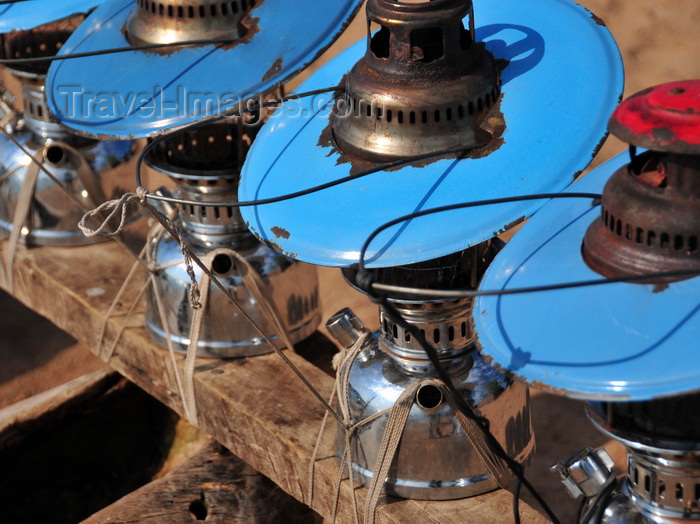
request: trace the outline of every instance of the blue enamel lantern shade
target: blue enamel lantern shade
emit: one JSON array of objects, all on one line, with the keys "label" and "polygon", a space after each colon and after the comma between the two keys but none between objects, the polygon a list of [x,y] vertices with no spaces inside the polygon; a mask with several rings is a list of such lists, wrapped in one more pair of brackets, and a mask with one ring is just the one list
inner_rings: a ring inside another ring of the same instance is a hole
[{"label": "blue enamel lantern shade", "polygon": [[22,2],[0,6],[0,33],[4,34],[14,31],[29,30],[45,24],[64,19],[73,15],[86,13],[101,3],[101,0],[30,0]]},{"label": "blue enamel lantern shade", "polygon": [[[211,100],[221,104],[221,110],[234,106],[236,101],[255,94],[263,94],[275,86],[283,83],[307,66],[332,44],[359,9],[362,0],[335,0],[331,1],[297,0],[292,9],[288,0],[265,0],[251,11],[250,16],[257,20],[258,31],[238,44],[227,47],[210,45],[172,48],[166,52],[133,51],[54,62],[51,66],[47,82],[47,95],[51,110],[64,125],[79,134],[96,138],[137,138],[157,135],[182,128],[211,114]],[[91,14],[88,20],[70,37],[59,54],[81,53],[130,46],[123,28],[135,4],[134,0],[108,0]],[[99,93],[110,93],[109,99],[90,98]],[[92,100],[93,108],[86,110]]]},{"label": "blue enamel lantern shade", "polygon": [[[618,283],[523,294],[478,297],[474,304],[474,323],[481,352],[499,368],[510,371],[533,386],[579,399],[617,401],[639,401],[700,391],[700,276],[659,286],[634,283]],[[600,206],[594,206],[590,200],[561,199],[549,202],[519,231],[491,265],[479,287],[484,290],[501,290],[600,279],[600,275],[588,267],[581,254],[582,242],[587,229],[600,212]],[[572,187],[571,192],[601,192],[608,178],[629,160],[628,154],[621,154],[590,173]]]},{"label": "blue enamel lantern shade", "polygon": [[[589,164],[606,134],[606,122],[622,93],[624,78],[621,57],[611,33],[587,10],[568,0],[525,2],[518,0],[474,0],[476,36],[496,58],[511,62],[501,73],[502,89],[501,109],[506,121],[503,146],[480,159],[442,159],[423,167],[406,167],[378,173],[312,194],[277,203],[242,208],[243,216],[254,235],[287,255],[317,265],[347,267],[357,262],[362,244],[374,229],[397,217],[424,209],[467,201],[562,190]],[[245,163],[238,194],[241,202],[284,195],[348,176],[352,165],[339,162],[339,154],[318,140],[328,125],[332,95],[322,95],[274,114],[257,137]],[[384,231],[372,244],[368,252],[368,267],[383,267],[414,263],[453,253],[493,237],[538,210],[542,202],[520,202],[504,205],[466,209],[422,217]],[[365,53],[366,42],[362,40],[324,66],[298,89],[302,92],[336,85]]]}]

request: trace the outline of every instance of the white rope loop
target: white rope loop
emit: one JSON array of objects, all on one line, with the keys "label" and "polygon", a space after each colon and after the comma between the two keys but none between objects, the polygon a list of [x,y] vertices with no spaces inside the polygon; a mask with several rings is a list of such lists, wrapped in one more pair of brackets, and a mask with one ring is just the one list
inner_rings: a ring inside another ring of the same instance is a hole
[{"label": "white rope loop", "polygon": [[[95,209],[89,211],[83,216],[78,225],[79,228],[86,237],[90,238],[100,235],[109,238],[116,237],[120,235],[126,226],[128,215],[129,204],[134,203],[145,204],[148,192],[144,187],[140,187],[134,192],[126,193],[118,199],[110,200],[102,203]],[[117,227],[114,231],[109,231],[108,226],[117,217],[119,217],[119,223]],[[96,219],[104,220],[95,228],[88,226]]]}]

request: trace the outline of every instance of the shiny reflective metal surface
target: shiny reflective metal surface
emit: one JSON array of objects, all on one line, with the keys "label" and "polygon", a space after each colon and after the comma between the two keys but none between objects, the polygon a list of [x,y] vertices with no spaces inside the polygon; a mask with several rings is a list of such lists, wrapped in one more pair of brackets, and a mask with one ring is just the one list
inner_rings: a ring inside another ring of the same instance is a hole
[{"label": "shiny reflective metal surface", "polygon": [[[405,321],[419,330],[436,351],[442,365],[457,389],[474,411],[488,419],[490,431],[509,456],[526,466],[534,454],[535,442],[531,424],[528,387],[521,383],[514,382],[490,366],[475,349],[470,327],[471,299],[427,301],[410,296],[403,296],[397,291],[387,299]],[[418,390],[384,489],[387,494],[416,499],[443,500],[473,496],[496,488],[497,484],[473,447],[439,388],[431,384],[423,384]],[[380,305],[380,331],[368,340],[353,363],[348,376],[349,410],[354,423],[391,408],[408,385],[439,377],[424,350],[410,332],[391,320],[385,306]],[[417,264],[370,270],[375,281],[393,285],[439,289],[473,289],[503,244],[500,240],[494,239],[464,251]],[[351,438],[354,467],[363,482],[371,478],[388,418],[387,413],[358,429]],[[364,327],[347,308],[330,319],[329,331],[345,346],[357,340]],[[344,270],[344,275],[351,285],[356,279],[356,270]],[[338,433],[339,455],[344,451],[344,431]]]},{"label": "shiny reflective metal surface", "polygon": [[131,43],[138,45],[146,43],[164,43],[181,42],[191,40],[229,38],[234,41],[246,35],[248,29],[242,21],[259,0],[135,0],[136,5],[127,22],[127,34]]},{"label": "shiny reflective metal surface", "polygon": [[[84,210],[40,168],[28,222],[23,228],[19,240],[24,243],[39,245],[66,246],[83,245],[102,241],[103,237],[86,238],[78,228],[78,223],[87,209],[95,208],[102,201],[94,201],[99,195],[90,195],[77,174],[82,162],[91,168],[105,198],[116,198],[129,190],[133,183],[130,175],[115,177],[111,170],[128,161],[133,153],[133,144],[128,141],[106,142],[86,139],[73,134],[62,126],[49,111],[45,97],[45,75],[48,64],[14,65],[11,71],[21,83],[25,113],[17,116],[7,130],[30,155],[40,161],[45,169],[61,182],[76,199],[84,204]],[[11,230],[17,202],[26,177],[26,170],[32,163],[31,158],[4,133],[0,138],[0,230],[7,235]],[[54,55],[78,24],[84,19],[81,15],[33,30],[16,32],[4,38],[2,44],[2,56],[17,58]],[[74,158],[63,144],[76,150],[80,158]]]},{"label": "shiny reflective metal surface", "polygon": [[[665,524],[700,521],[700,410],[698,410],[699,394],[642,402],[612,403],[590,402],[586,405],[588,417],[603,432],[626,446],[628,453],[627,475],[602,496],[594,489],[584,492],[588,498],[585,504],[584,515],[592,515],[584,520],[585,524],[601,523],[606,524],[658,523]],[[596,520],[595,515],[603,515],[601,520]]]},{"label": "shiny reflective metal surface", "polygon": [[23,116],[26,126],[37,136],[46,139],[50,138],[58,140],[67,140],[73,142],[89,143],[87,141],[73,135],[58,122],[51,114],[47,106],[45,98],[45,88],[44,83],[45,77],[42,75],[29,75],[17,72],[22,84],[22,98],[25,110]]},{"label": "shiny reflective metal surface", "polygon": [[[318,285],[315,267],[291,260],[249,238],[246,246],[246,239],[229,241],[229,248],[236,248],[258,271],[289,330],[293,342],[301,341],[315,331],[320,320]],[[247,320],[241,316],[219,289],[211,285],[197,356],[223,358],[233,358],[268,353],[273,351]],[[192,312],[189,295],[190,281],[182,261],[182,253],[178,243],[167,236],[152,243],[149,247],[158,266],[170,266],[157,271],[157,284],[166,308],[165,315],[175,348],[183,352],[188,349]],[[237,302],[256,323],[272,334],[275,330],[265,318],[254,299],[243,285],[231,259],[214,260],[214,272],[234,296]],[[162,345],[166,345],[166,334],[157,311],[155,295],[149,290],[146,324],[151,337]],[[195,255],[202,256],[211,250],[193,242],[191,246]],[[195,269],[196,277],[201,279],[201,271]],[[230,270],[223,272],[217,271],[217,267]]]},{"label": "shiny reflective metal surface", "polygon": [[329,319],[326,323],[326,327],[330,334],[340,343],[342,347],[351,347],[365,333],[370,331],[364,327],[363,322],[348,308],[344,308]]},{"label": "shiny reflective metal surface", "polygon": [[631,451],[628,460],[628,476],[626,482],[626,492],[643,515],[653,522],[700,521],[700,455],[653,455]]},{"label": "shiny reflective metal surface", "polygon": [[593,497],[599,493],[613,474],[614,462],[607,452],[602,448],[595,451],[588,447],[576,454],[564,463],[560,461],[549,468],[553,471],[559,473],[565,487],[571,496],[576,498],[580,496]]},{"label": "shiny reflective metal surface", "polygon": [[691,394],[642,402],[598,402],[590,401],[586,403],[586,411],[589,418],[599,430],[628,447],[643,452],[655,454],[669,454],[700,453],[700,393]]},{"label": "shiny reflective metal surface", "polygon": [[[314,332],[320,321],[319,295],[316,269],[312,266],[295,261],[259,243],[248,231],[237,207],[214,207],[188,204],[178,206],[177,222],[186,233],[188,243],[195,254],[201,257],[217,249],[238,251],[257,270],[289,331],[293,342],[299,342]],[[236,189],[241,165],[261,123],[245,125],[238,119],[204,126],[179,134],[160,142],[146,160],[151,167],[171,177],[177,185],[176,196],[199,202],[237,202]],[[230,303],[224,293],[211,284],[198,347],[198,355],[206,357],[233,358],[269,353],[272,349],[247,320]],[[166,310],[164,316],[175,348],[180,351],[187,351],[193,312],[189,297],[190,283],[179,244],[166,235],[152,238],[150,258],[158,269],[156,284]],[[212,261],[212,270],[249,316],[270,335],[277,330],[265,317],[254,298],[245,287],[230,256],[223,252],[215,255]],[[166,346],[166,331],[158,311],[154,291],[150,289],[146,317],[147,327],[153,339]],[[201,279],[201,271],[196,267],[197,278]],[[282,344],[275,334],[272,339]]]},{"label": "shiny reflective metal surface", "polygon": [[[418,391],[417,401],[411,411],[388,479],[384,487],[387,494],[410,498],[429,500],[444,500],[473,496],[497,488],[496,483],[471,445],[448,405],[441,399],[435,397],[436,387],[424,386]],[[524,384],[512,382],[489,366],[475,350],[449,363],[449,371],[455,385],[475,411],[489,419],[491,431],[507,453],[521,463],[527,464],[533,455],[535,444],[530,418],[528,389]],[[406,362],[386,353],[382,347],[384,343],[382,335],[375,335],[367,344],[352,367],[349,378],[350,401],[349,406],[354,420],[359,421],[380,411],[390,408],[410,383],[435,375],[428,372],[410,372]],[[362,482],[369,482],[388,417],[384,415],[358,430],[352,441],[354,468]],[[338,434],[338,454],[342,455],[343,431]],[[434,391],[422,390],[431,387]]]},{"label": "shiny reflective metal surface", "polygon": [[[394,302],[394,306],[401,314],[402,318],[419,329],[429,342],[434,346],[442,360],[451,361],[462,357],[473,350],[471,330],[467,313],[471,305],[471,299],[449,302]],[[386,353],[397,357],[397,363],[411,372],[426,372],[432,370],[432,365],[427,360],[424,351],[418,341],[411,337],[410,333],[394,322],[387,316],[384,310],[380,307],[380,346]]]},{"label": "shiny reflective metal surface", "polygon": [[[500,91],[495,63],[491,54],[475,41],[474,14],[471,1],[443,0],[439,2],[399,3],[386,0],[370,0],[367,5],[368,34],[366,55],[347,74],[345,94],[339,99],[344,103],[335,105],[332,122],[334,139],[343,151],[373,161],[384,161],[454,148],[484,145],[491,140],[491,136],[479,129],[479,124],[498,100]],[[379,30],[372,35],[372,24],[379,24]]]},{"label": "shiny reflective metal surface", "polygon": [[[41,170],[34,194],[29,221],[20,238],[21,242],[36,245],[64,246],[83,245],[103,241],[102,237],[86,238],[77,226],[85,212]],[[32,160],[3,134],[0,138],[0,201],[0,228],[6,235],[10,232],[18,197],[24,182],[27,167]],[[109,142],[90,141],[81,145],[73,145],[88,162],[94,171],[103,181],[102,186],[108,198],[118,197],[129,189],[130,177],[126,179],[115,178],[111,173],[112,169],[129,160],[132,155],[132,143],[127,141]],[[44,167],[59,180],[89,209],[100,203],[93,203],[77,176],[74,165],[61,161],[62,155],[60,146],[44,148],[52,139],[42,139],[27,129],[13,133],[14,137],[34,156],[42,159],[42,151],[45,151]],[[49,158],[59,159],[52,163]]]},{"label": "shiny reflective metal surface", "polygon": [[606,506],[603,511],[600,520],[595,520],[580,524],[652,524],[652,522],[644,517],[627,494],[626,486],[624,484],[611,493]]}]

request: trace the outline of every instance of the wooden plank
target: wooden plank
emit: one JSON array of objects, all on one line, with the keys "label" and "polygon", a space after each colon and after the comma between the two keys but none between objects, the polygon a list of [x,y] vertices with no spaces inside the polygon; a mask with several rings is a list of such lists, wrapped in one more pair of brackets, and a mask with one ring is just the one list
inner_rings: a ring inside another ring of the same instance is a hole
[{"label": "wooden plank", "polygon": [[135,522],[151,524],[186,524],[197,520],[222,523],[260,524],[278,522],[290,524],[305,524],[320,523],[321,519],[308,508],[280,489],[271,481],[253,469],[217,443],[211,443],[184,463],[163,477],[148,484],[129,494],[85,520],[82,524],[126,523]]},{"label": "wooden plank", "polygon": [[120,375],[109,368],[105,368],[78,378],[64,384],[21,401],[0,410],[0,448],[11,446],[25,434],[31,432],[31,427],[45,422],[47,418],[58,419],[70,410],[103,393],[113,386],[121,379]]},{"label": "wooden plank", "polygon": [[[323,409],[275,354],[253,358],[228,361],[200,359],[196,368],[195,389],[200,415],[200,426],[218,441],[300,501],[309,502],[308,469],[316,436],[323,416]],[[133,262],[117,245],[112,243],[71,249],[49,248],[21,249],[15,264],[15,296],[29,307],[48,318],[97,353],[96,341],[105,313]],[[142,326],[142,315],[136,315],[140,323],[125,330],[109,365],[180,414],[183,410],[166,350],[151,342]],[[497,491],[482,496],[458,501],[440,502],[398,500],[382,503],[378,511],[378,522],[387,523],[434,522],[455,523],[510,520],[511,494]],[[338,472],[337,463],[332,456],[333,424],[329,425],[324,438],[325,446],[316,465],[316,488],[311,507],[326,518],[331,516],[334,504],[334,488]],[[327,362],[334,351],[332,344],[319,333],[288,356],[324,396],[329,396],[333,379],[318,366],[300,355],[311,355],[316,362]],[[344,482],[340,493],[339,522],[352,522],[351,489],[348,482]],[[335,278],[321,294],[332,298],[333,306],[344,305],[345,286]],[[524,503],[521,511],[524,522],[543,522],[545,518]],[[122,318],[112,318],[107,325],[108,341],[118,330]],[[124,313],[130,305],[125,300],[115,312]],[[356,491],[361,504],[364,499],[364,488]],[[336,311],[329,308],[324,314],[324,318]],[[131,291],[133,297],[139,286],[134,285]]]}]

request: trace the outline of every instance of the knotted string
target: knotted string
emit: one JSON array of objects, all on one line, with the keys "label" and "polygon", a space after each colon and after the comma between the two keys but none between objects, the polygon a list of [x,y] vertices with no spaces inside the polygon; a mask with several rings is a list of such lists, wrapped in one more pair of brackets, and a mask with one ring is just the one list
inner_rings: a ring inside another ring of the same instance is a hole
[{"label": "knotted string", "polygon": [[[194,367],[197,346],[203,318],[202,303],[206,301],[211,283],[220,289],[244,319],[248,321],[266,342],[283,360],[317,398],[333,412],[317,390],[271,339],[267,331],[256,324],[247,312],[237,303],[235,298],[211,271],[211,262],[216,255],[225,251],[235,262],[239,276],[276,332],[284,347],[293,350],[293,345],[286,326],[274,302],[268,294],[266,286],[256,269],[241,255],[234,250],[217,250],[202,259],[194,255],[185,241],[185,234],[177,223],[154,208],[147,202],[148,190],[140,188],[134,193],[126,194],[119,199],[106,202],[84,216],[80,226],[86,235],[116,236],[125,226],[126,214],[125,209],[131,202],[136,202],[150,212],[160,224],[159,236],[167,232],[179,244],[184,260],[175,264],[184,263],[191,281],[190,300],[194,313],[190,333],[190,341],[185,366],[185,376],[181,377],[178,371],[176,358],[162,301],[156,281],[156,273],[165,267],[157,268],[148,248],[152,241],[152,236],[145,248],[147,260],[146,264],[150,274],[149,281],[153,289],[162,324],[166,333],[166,339],[178,386],[183,401],[186,418],[197,426],[197,412],[194,394]],[[101,213],[108,212],[108,216],[95,228],[88,226],[89,222]],[[120,337],[128,322],[128,318],[124,322],[108,354],[108,359],[112,355]],[[114,232],[107,231],[108,221],[120,217],[120,222]],[[202,282],[198,284],[194,270],[194,263],[202,270]],[[206,288],[206,295],[202,294],[201,288]],[[145,288],[139,293],[138,302]],[[129,314],[135,309],[135,302]],[[135,272],[133,267],[130,276]],[[100,340],[104,334],[104,327]]]},{"label": "knotted string", "polygon": [[[157,212],[147,201],[148,190],[140,185],[135,192],[126,193],[117,199],[104,202],[94,210],[89,211],[83,216],[78,225],[83,234],[88,237],[103,236],[109,238],[119,236],[127,225],[129,204],[136,203],[158,214],[161,220],[165,222],[164,227],[178,243],[183,256],[185,268],[191,282],[190,291],[190,303],[194,311],[203,308],[200,299],[201,292],[194,271],[191,251],[185,241],[185,234],[180,226],[167,216]],[[93,222],[95,218],[102,218],[106,211],[107,215],[97,227],[90,227],[88,223]],[[119,222],[116,228],[112,231],[108,229],[111,221],[119,216]]]},{"label": "knotted string", "polygon": [[[195,313],[190,333],[190,343],[185,365],[185,377],[180,377],[170,339],[167,320],[164,316],[162,300],[156,290],[156,300],[164,328],[187,418],[196,425],[197,421],[196,401],[194,391],[194,364],[203,315],[200,297],[206,303],[210,284],[215,284],[244,317],[248,319],[272,348],[322,403],[326,409],[310,465],[309,502],[313,499],[314,483],[314,466],[329,414],[333,415],[340,423],[345,433],[345,446],[336,487],[332,519],[336,520],[343,469],[348,469],[355,522],[359,524],[359,512],[354,485],[352,439],[358,429],[388,414],[387,425],[378,454],[364,509],[364,524],[374,524],[379,499],[390,468],[396,453],[418,390],[422,385],[431,384],[439,387],[459,422],[488,469],[503,488],[512,483],[512,474],[489,449],[474,421],[461,414],[447,387],[440,380],[434,379],[412,383],[391,408],[381,411],[357,422],[353,422],[349,401],[349,375],[352,365],[367,342],[369,334],[365,333],[352,347],[342,351],[333,360],[338,370],[335,387],[330,401],[326,402],[303,375],[272,341],[267,333],[255,324],[211,271],[212,252],[204,261],[195,256],[184,241],[184,234],[178,225],[155,209],[146,201],[147,191],[142,187],[135,193],[125,195],[120,199],[106,203],[84,217],[80,227],[92,234],[107,234],[107,222],[117,216],[122,219],[115,234],[122,230],[126,215],[124,208],[131,202],[136,201],[150,211],[164,229],[179,243],[192,284],[190,296]],[[272,319],[280,337],[288,348],[294,348],[273,301],[266,297],[265,286],[256,270],[236,251],[227,251],[235,260],[245,284],[268,318]],[[94,230],[85,224],[100,211],[110,210],[107,219]],[[199,266],[203,273],[202,281],[198,285],[193,268],[193,262]],[[340,410],[340,415],[330,406],[336,396]],[[150,277],[155,289],[155,276],[153,272]],[[200,285],[207,290],[202,297]]]},{"label": "knotted string", "polygon": [[[79,228],[85,236],[89,238],[97,236],[103,236],[109,238],[120,236],[127,224],[129,204],[134,203],[138,203],[145,204],[148,193],[147,189],[143,187],[139,187],[135,192],[126,193],[118,199],[114,200],[104,201],[97,208],[86,212],[78,224]],[[103,222],[97,228],[92,228],[87,224],[96,218],[103,218]],[[117,227],[113,232],[108,229],[109,224],[118,216],[121,218]]]}]

